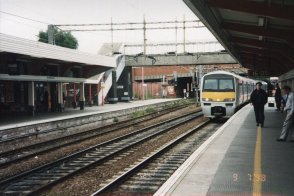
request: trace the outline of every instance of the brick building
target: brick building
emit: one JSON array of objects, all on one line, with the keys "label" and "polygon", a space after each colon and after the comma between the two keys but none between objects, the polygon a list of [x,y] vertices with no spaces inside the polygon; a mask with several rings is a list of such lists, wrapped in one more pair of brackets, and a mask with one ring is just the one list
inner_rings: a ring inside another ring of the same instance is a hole
[{"label": "brick building", "polygon": [[[203,65],[201,69],[198,65],[197,70],[198,73],[196,77],[196,65],[184,66],[179,65],[175,66],[167,66],[145,67],[143,68],[144,82],[143,86],[144,90],[144,96],[146,100],[146,98],[169,97],[184,97],[184,91],[189,92],[189,96],[192,97],[194,96],[194,86],[193,84],[197,85],[198,78],[202,75],[209,72],[217,70],[224,70],[236,73],[242,75],[247,75],[248,71],[246,68],[242,68],[239,64],[224,64],[220,65]],[[133,88],[134,98],[142,98],[142,67],[132,68],[133,84]]]}]

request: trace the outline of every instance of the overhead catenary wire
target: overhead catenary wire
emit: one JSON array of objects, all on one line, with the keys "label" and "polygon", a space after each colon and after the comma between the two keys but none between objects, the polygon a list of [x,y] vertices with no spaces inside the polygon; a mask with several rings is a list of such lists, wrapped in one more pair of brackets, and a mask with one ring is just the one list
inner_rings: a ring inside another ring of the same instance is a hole
[{"label": "overhead catenary wire", "polygon": [[0,14],[1,13],[8,15],[9,15],[20,18],[27,20],[29,20],[35,22],[41,23],[44,24],[48,25],[51,24],[43,21],[41,21],[37,20],[26,17],[25,17],[18,15],[6,12],[0,10]]},{"label": "overhead catenary wire", "polygon": [[[107,29],[78,29],[62,30],[65,31],[108,31],[115,30],[119,31],[130,30],[141,30],[144,28],[111,28]],[[175,27],[146,27],[146,30],[150,30],[167,29],[175,29]],[[204,26],[194,26],[184,27],[187,28],[203,28],[206,26],[202,25]],[[177,27],[178,29],[181,27]],[[60,27],[59,25],[58,27]]]},{"label": "overhead catenary wire", "polygon": [[[78,28],[74,28],[63,30],[66,31],[89,31],[118,31],[139,30],[150,30],[169,29],[173,29],[194,28],[203,28],[205,27],[200,20],[186,20],[178,21],[180,20],[177,20],[173,21],[160,21],[140,22],[129,22],[113,23],[111,20],[111,23],[101,23],[79,24],[55,24],[53,25],[60,28],[65,27],[80,27]],[[92,26],[97,26],[98,28],[86,29],[82,29],[85,27],[89,27]],[[99,28],[99,25],[100,26],[109,26],[109,28]],[[162,26],[162,24],[173,25],[171,26]],[[176,24],[186,24],[183,26],[179,25],[179,26]]]},{"label": "overhead catenary wire", "polygon": [[[79,24],[54,24],[52,25],[66,32],[84,32],[88,33],[93,32],[110,32],[111,36],[111,47],[113,51],[113,32],[116,31],[141,31],[145,32],[149,30],[161,30],[184,29],[194,29],[205,28],[205,27],[200,20],[185,20],[185,18],[182,19],[184,20],[165,21],[158,21],[152,22],[154,21],[134,22],[115,22],[105,23],[101,23]],[[97,27],[95,28],[85,28],[87,27]],[[180,24],[185,24],[183,25]],[[125,46],[124,49],[126,48]]]},{"label": "overhead catenary wire", "polygon": [[[110,22],[112,23],[108,23],[76,24],[53,24],[54,27],[59,30],[65,32],[81,32],[88,33],[95,36],[94,32],[102,31],[106,32],[115,31],[130,31],[143,30],[143,22],[120,22],[122,23],[116,22],[117,23]],[[194,29],[203,28],[205,27],[200,20],[187,20],[183,19],[182,21],[177,19],[173,21],[154,21],[156,22],[148,21],[145,22],[145,30],[164,30],[179,29],[183,29],[183,26],[178,24],[185,24],[185,28]],[[0,14],[1,13],[19,18],[26,20],[43,24],[50,25],[50,23],[30,18],[11,13],[0,10]],[[80,29],[87,26],[95,27],[96,25],[97,27],[101,26],[103,28],[84,29]],[[56,43],[57,45],[68,46],[68,45],[60,43]],[[37,36],[40,41],[46,41],[38,36]],[[163,44],[162,46],[166,45],[167,46],[172,46],[169,44]],[[154,46],[148,44],[145,46]],[[161,44],[156,44],[161,47]],[[130,45],[129,45],[129,47],[135,47]],[[78,29],[75,27],[81,27]],[[110,28],[104,28],[108,26]],[[179,45],[183,45],[180,42]],[[190,43],[184,43],[188,45]],[[137,47],[141,47],[138,44]],[[113,35],[111,37],[113,40]]]},{"label": "overhead catenary wire", "polygon": [[[120,25],[135,25],[144,24],[141,22],[123,22],[119,23],[98,23],[82,24],[56,24],[53,26],[103,26]],[[179,23],[184,23],[182,22],[184,21],[157,21],[153,22],[146,22],[146,24],[162,24]],[[186,23],[198,22],[202,22],[199,20],[185,20],[184,22]]]},{"label": "overhead catenary wire", "polygon": [[31,28],[35,29],[40,30],[40,27],[34,26],[36,25],[29,24],[19,21],[9,18],[5,18],[1,16],[0,17],[1,18],[4,20],[8,20],[7,21],[19,24],[30,27]]}]

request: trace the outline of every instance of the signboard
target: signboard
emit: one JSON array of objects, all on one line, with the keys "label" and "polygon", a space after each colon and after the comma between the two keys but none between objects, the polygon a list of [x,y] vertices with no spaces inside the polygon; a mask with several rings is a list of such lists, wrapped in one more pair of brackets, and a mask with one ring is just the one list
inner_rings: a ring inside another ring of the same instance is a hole
[{"label": "signboard", "polygon": [[174,95],[174,86],[169,86],[167,88],[169,96],[170,95]]}]

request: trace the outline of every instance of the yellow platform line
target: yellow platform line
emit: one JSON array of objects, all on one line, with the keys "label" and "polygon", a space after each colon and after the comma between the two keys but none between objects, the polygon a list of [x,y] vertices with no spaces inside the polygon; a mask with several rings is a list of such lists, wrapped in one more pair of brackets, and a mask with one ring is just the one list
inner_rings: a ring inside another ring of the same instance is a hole
[{"label": "yellow platform line", "polygon": [[257,129],[257,136],[255,148],[254,163],[254,171],[252,176],[253,190],[253,196],[260,196],[262,191],[262,183],[264,180],[263,181],[263,176],[261,168],[261,133],[261,129],[260,125]]}]

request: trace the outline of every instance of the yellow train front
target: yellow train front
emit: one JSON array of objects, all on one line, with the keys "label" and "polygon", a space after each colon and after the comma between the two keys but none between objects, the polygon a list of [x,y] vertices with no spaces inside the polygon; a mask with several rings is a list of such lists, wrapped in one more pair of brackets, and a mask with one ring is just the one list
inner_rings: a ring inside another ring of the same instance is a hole
[{"label": "yellow train front", "polygon": [[205,75],[201,78],[200,97],[201,105],[204,115],[205,116],[210,118],[219,117],[228,118],[234,114],[236,110],[250,100],[250,93],[254,90],[256,81],[251,79],[242,77],[238,75],[229,72],[221,71],[215,71],[209,73]]}]

